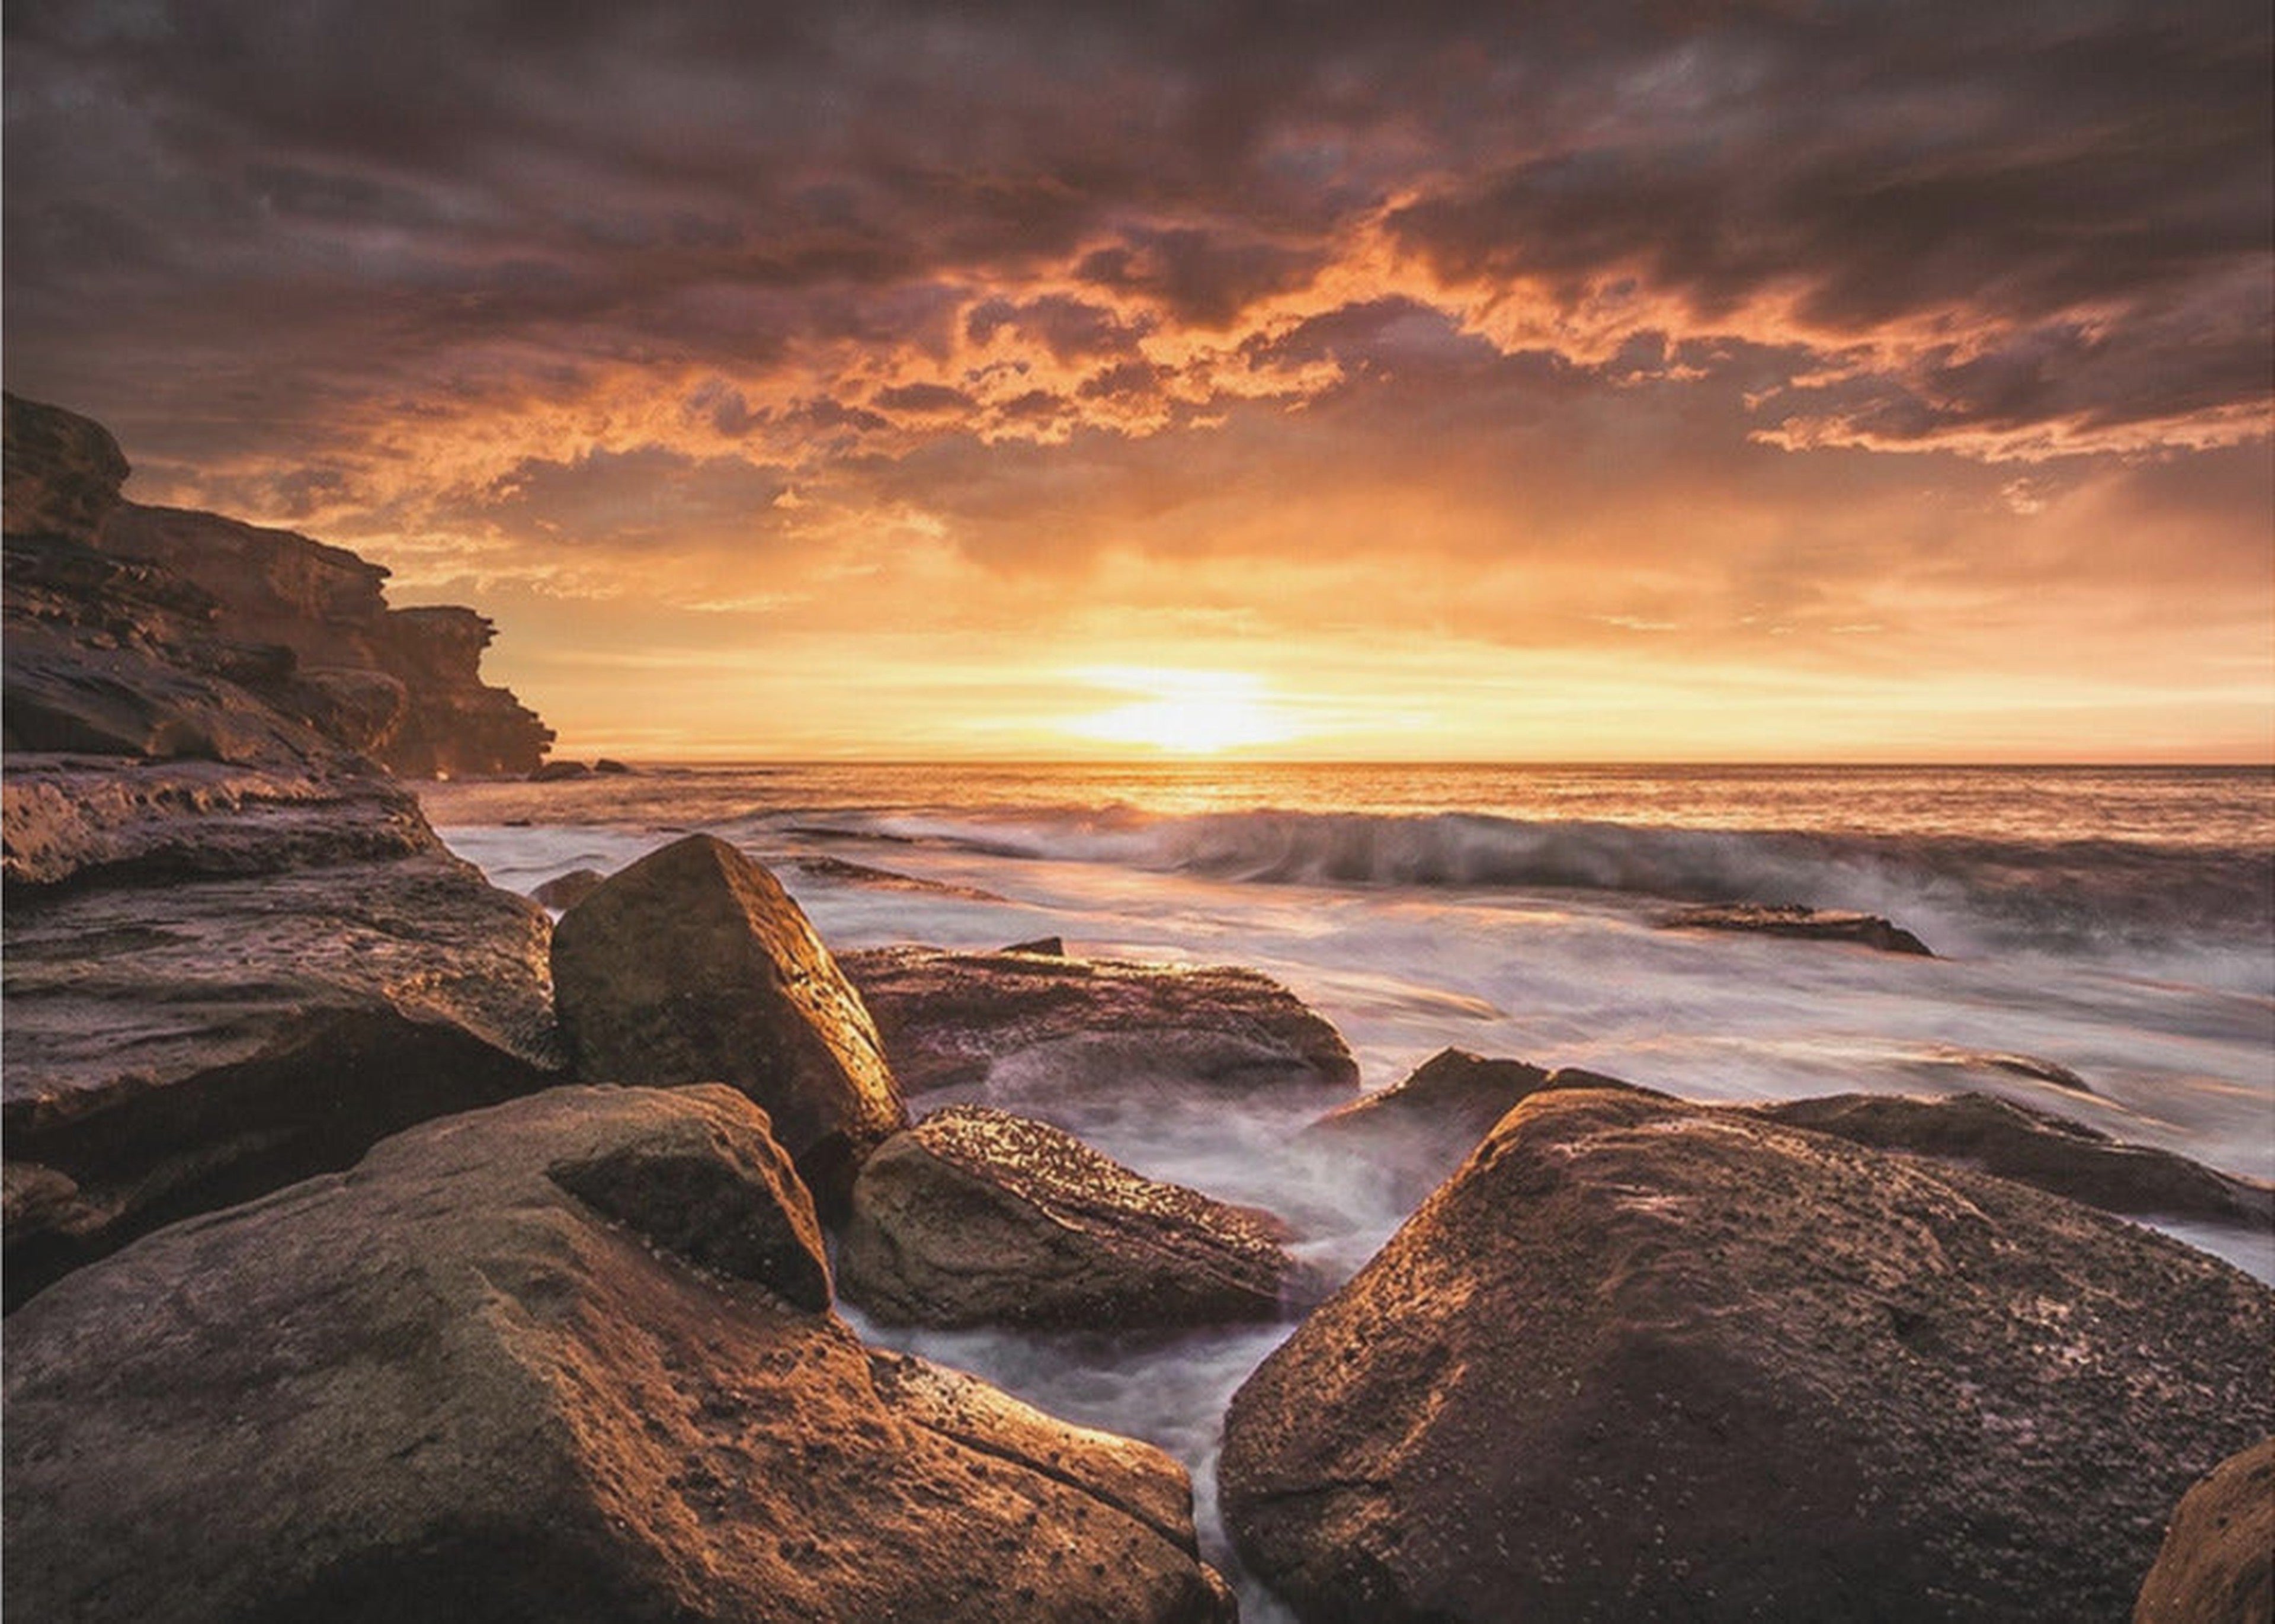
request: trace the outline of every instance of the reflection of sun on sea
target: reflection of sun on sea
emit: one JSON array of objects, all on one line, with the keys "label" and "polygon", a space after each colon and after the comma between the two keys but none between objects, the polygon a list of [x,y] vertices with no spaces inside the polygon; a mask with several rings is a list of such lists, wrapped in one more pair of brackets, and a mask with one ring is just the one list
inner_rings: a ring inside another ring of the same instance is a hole
[{"label": "reflection of sun on sea", "polygon": [[1130,703],[1059,724],[1068,732],[1088,739],[1179,753],[1206,754],[1233,748],[1281,742],[1295,736],[1295,731],[1266,697],[1262,681],[1247,674],[1133,667],[1089,668],[1070,675],[1098,687],[1135,696]]}]

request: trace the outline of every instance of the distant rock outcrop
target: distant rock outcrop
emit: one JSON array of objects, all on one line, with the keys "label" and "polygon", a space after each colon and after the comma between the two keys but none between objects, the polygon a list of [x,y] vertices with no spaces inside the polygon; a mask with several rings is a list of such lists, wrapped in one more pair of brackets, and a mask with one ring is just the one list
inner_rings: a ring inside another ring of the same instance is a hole
[{"label": "distant rock outcrop", "polygon": [[1890,953],[1933,957],[1933,953],[1917,936],[1881,917],[1845,910],[1820,910],[1795,904],[1715,904],[1682,909],[1662,920],[1663,927],[1744,933],[1849,943]]},{"label": "distant rock outcrop", "polygon": [[6,1373],[4,1608],[9,1618],[223,1624],[237,1620],[538,1620],[557,1624],[1044,1623],[1223,1624],[1231,1599],[1198,1555],[1187,1474],[1157,1448],[1058,1422],[967,1376],[865,1346],[827,1309],[827,1267],[811,1210],[760,1111],[729,1089],[563,1089],[419,1128],[379,1144],[351,1175],[317,1179],[197,1223],[175,1226],[57,1286],[8,1322]]},{"label": "distant rock outcrop", "polygon": [[951,1106],[887,1141],[862,1167],[840,1253],[841,1280],[847,1297],[887,1323],[961,1326],[987,1324],[1115,1330],[1197,1325],[1274,1318],[1303,1290],[1304,1273],[1281,1245],[1287,1232],[1270,1214],[1216,1201],[1189,1190],[1142,1177],[1055,1128],[985,1108]]},{"label": "distant rock outcrop", "polygon": [[[11,639],[34,620],[79,655],[87,689],[121,686],[102,654],[126,651],[203,678],[231,683],[320,735],[409,776],[525,774],[537,767],[553,733],[506,690],[481,683],[478,665],[495,628],[474,610],[453,608],[389,608],[382,585],[389,571],[342,548],[213,514],[132,503],[118,494],[129,468],[111,435],[87,418],[11,395],[5,398]],[[194,724],[170,732],[162,724],[59,736],[52,725],[19,728],[19,714],[63,684],[57,648],[42,646],[34,672],[11,660],[10,748],[99,750],[106,753],[207,756],[244,761],[247,748]],[[41,688],[19,703],[19,682]]]},{"label": "distant rock outcrop", "polygon": [[1539,1618],[2121,1620],[2181,1489],[2275,1423],[2266,1353],[2275,1342],[2275,1292],[2179,1242],[2010,1181],[1627,1090],[1539,1092],[1520,1105],[1373,1260],[1261,1365],[1229,1406],[1220,1478],[1228,1525],[1243,1558],[1308,1620],[1454,1621]]}]

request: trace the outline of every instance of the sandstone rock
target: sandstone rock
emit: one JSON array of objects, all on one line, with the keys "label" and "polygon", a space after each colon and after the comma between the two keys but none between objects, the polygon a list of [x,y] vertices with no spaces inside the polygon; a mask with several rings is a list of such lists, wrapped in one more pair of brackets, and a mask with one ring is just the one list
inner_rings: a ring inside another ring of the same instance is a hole
[{"label": "sandstone rock", "polygon": [[872,1011],[903,1089],[911,1095],[1023,1071],[1033,1074],[1046,1096],[1095,1086],[1130,1092],[1149,1080],[1235,1091],[1294,1089],[1327,1099],[1356,1092],[1358,1069],[1335,1028],[1271,978],[1250,970],[1072,959],[1016,952],[962,954],[912,946],[846,954],[839,961]]},{"label": "sandstone rock", "polygon": [[77,414],[8,394],[4,399],[4,529],[11,534],[49,533],[84,541],[93,535],[116,504],[131,468],[114,438],[102,426]]},{"label": "sandstone rock", "polygon": [[[266,707],[268,729],[292,723],[404,774],[526,772],[539,761],[553,734],[507,691],[480,683],[478,663],[495,628],[476,612],[458,608],[388,608],[382,567],[306,537],[193,510],[139,506],[118,498],[127,465],[107,433],[87,418],[7,397],[7,747],[250,761],[267,759],[274,741],[247,718]],[[305,742],[286,742],[286,758],[306,759]]]},{"label": "sandstone rock", "polygon": [[845,1295],[884,1323],[959,1326],[992,1324],[1119,1330],[1275,1318],[1308,1278],[1280,1244],[1287,1232],[1273,1217],[1140,1176],[1055,1128],[981,1107],[949,1107],[884,1143],[861,1168],[839,1257]]},{"label": "sandstone rock", "polygon": [[1066,954],[1063,939],[1056,934],[1008,945],[1001,949],[1002,953],[1036,956],[1050,957],[1064,957]]},{"label": "sandstone rock", "polygon": [[2271,1437],[2223,1462],[2183,1497],[2135,1605],[2135,1624],[2267,1624],[2275,1620],[2275,1439]]},{"label": "sandstone rock", "polygon": [[7,910],[0,1115],[9,1155],[50,1167],[79,1186],[69,1209],[8,1225],[4,1278],[11,1303],[157,1225],[351,1162],[376,1139],[415,1122],[527,1091],[556,1076],[563,1060],[545,985],[546,919],[532,903],[488,887],[471,866],[432,850],[414,856],[147,887],[100,885],[11,895]]},{"label": "sandstone rock", "polygon": [[1833,1135],[1878,1149],[1914,1153],[1968,1165],[2114,1212],[2194,1220],[2264,1231],[2275,1230],[2275,1187],[2226,1175],[2169,1152],[2124,1144],[2104,1133],[2059,1116],[1977,1092],[1935,1099],[1850,1094],[1751,1107],[1752,1112],[1774,1122]]},{"label": "sandstone rock", "polygon": [[628,765],[614,759],[602,757],[597,759],[593,765],[593,773],[602,775],[632,775],[634,769]]},{"label": "sandstone rock", "polygon": [[11,888],[254,875],[304,866],[381,860],[441,850],[411,793],[360,764],[265,769],[193,760],[120,763],[68,757],[12,755],[0,785],[0,872]]},{"label": "sandstone rock", "polygon": [[2228,1266],[2155,1234],[2008,1181],[1631,1092],[1562,1091],[1522,1103],[1351,1284],[1320,1308],[1235,1396],[1220,1478],[1229,1526],[1243,1556],[1308,1620],[2123,1618],[2178,1490],[2275,1422],[2265,1356],[2275,1338],[2275,1295]]},{"label": "sandstone rock", "polygon": [[534,782],[552,782],[591,777],[593,769],[585,763],[571,759],[563,759],[545,761],[527,774],[529,781]]},{"label": "sandstone rock", "polygon": [[[465,1619],[624,1621],[937,1620],[954,1624],[1088,1618],[1197,1624],[1226,1618],[1221,1588],[1197,1559],[1184,1473],[1159,1451],[1059,1424],[964,1377],[863,1347],[841,1322],[787,1300],[821,1270],[811,1223],[753,1106],[724,1088],[671,1091],[561,1090],[419,1128],[376,1146],[359,1167],[160,1234],[54,1288],[10,1321],[6,1374],[4,1601],[10,1617],[175,1620]],[[719,1246],[716,1235],[750,1228],[804,1235],[802,1269],[776,1273],[798,1248]],[[604,1181],[601,1207],[563,1187],[563,1169],[647,1168]],[[707,1221],[690,1225],[682,1197],[699,1187]]]},{"label": "sandstone rock", "polygon": [[534,900],[550,909],[563,911],[574,907],[604,883],[607,877],[597,870],[581,867],[540,884],[531,894]]},{"label": "sandstone rock", "polygon": [[1916,956],[1935,956],[1919,938],[1883,918],[1856,912],[1813,909],[1801,905],[1719,904],[1682,909],[1661,921],[1665,927],[1752,933],[1863,945],[1881,951]]},{"label": "sandstone rock", "polygon": [[551,957],[556,1006],[579,1076],[589,1080],[664,1085],[707,1081],[728,1082],[761,1104],[827,1212],[839,1208],[860,1159],[908,1120],[869,1016],[797,907],[766,870],[722,841],[698,834],[671,843],[611,877],[563,917],[553,937]]}]

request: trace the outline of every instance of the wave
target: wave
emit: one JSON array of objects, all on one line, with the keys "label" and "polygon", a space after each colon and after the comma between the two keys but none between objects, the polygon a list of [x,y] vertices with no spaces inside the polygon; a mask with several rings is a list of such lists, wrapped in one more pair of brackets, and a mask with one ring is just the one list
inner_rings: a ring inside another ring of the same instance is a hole
[{"label": "wave", "polygon": [[1372,814],[1269,811],[1160,816],[1121,805],[1028,810],[1013,814],[845,820],[833,833],[911,838],[996,857],[1107,863],[1245,883],[1477,890],[1581,890],[1674,902],[1788,903],[1882,913],[1920,932],[1934,927],[1971,947],[2126,948],[2173,936],[2266,939],[2275,931],[2275,854],[2255,849],[2178,847],[2117,839],[2030,842],[1936,835],[1712,829],[1593,821],[1525,820],[1481,813]]}]

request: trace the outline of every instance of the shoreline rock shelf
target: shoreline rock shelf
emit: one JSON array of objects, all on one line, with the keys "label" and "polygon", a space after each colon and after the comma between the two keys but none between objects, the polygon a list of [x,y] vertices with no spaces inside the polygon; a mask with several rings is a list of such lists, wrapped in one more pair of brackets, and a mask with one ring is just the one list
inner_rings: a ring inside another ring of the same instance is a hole
[{"label": "shoreline rock shelf", "polygon": [[845,1295],[882,1323],[959,1327],[983,1324],[1116,1331],[1275,1318],[1303,1292],[1309,1275],[1281,1247],[1288,1233],[1274,1217],[1140,1176],[1051,1126],[984,1108],[951,1106],[885,1142],[861,1168],[838,1258]]},{"label": "shoreline rock shelf", "polygon": [[[1279,983],[1245,969],[1088,960],[1023,950],[974,953],[910,946],[846,953],[838,961],[873,1015],[902,1088],[909,1096],[992,1082],[1016,1087],[1017,1074],[1031,1073],[1054,1093],[1107,1087],[1133,1091],[1160,1083],[1243,1094],[1262,1090],[1313,1094],[1324,1103],[1357,1093],[1358,1069],[1339,1032]],[[990,1103],[1032,1105],[1022,1099]]]}]

